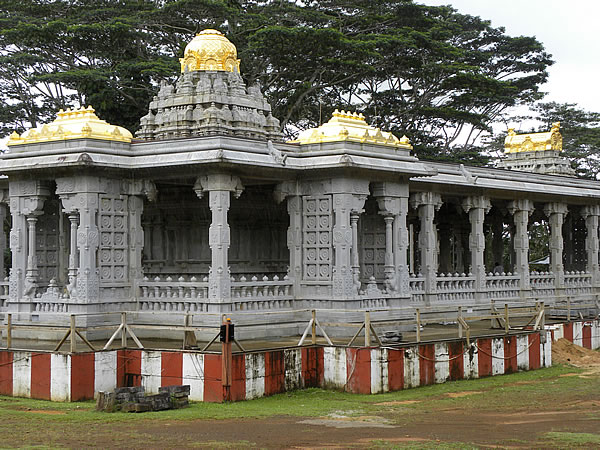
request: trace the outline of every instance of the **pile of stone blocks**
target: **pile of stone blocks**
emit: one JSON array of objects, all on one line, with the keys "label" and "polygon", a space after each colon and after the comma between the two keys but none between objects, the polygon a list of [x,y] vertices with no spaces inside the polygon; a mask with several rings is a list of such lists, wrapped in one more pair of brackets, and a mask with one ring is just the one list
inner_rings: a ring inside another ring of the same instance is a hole
[{"label": "pile of stone blocks", "polygon": [[113,412],[117,411],[130,412],[138,412],[157,411],[182,408],[189,404],[190,385],[179,385],[173,386],[159,387],[159,394],[146,395],[142,386],[138,387],[124,387],[116,389],[114,392],[99,392],[98,395],[96,408],[98,411]]}]

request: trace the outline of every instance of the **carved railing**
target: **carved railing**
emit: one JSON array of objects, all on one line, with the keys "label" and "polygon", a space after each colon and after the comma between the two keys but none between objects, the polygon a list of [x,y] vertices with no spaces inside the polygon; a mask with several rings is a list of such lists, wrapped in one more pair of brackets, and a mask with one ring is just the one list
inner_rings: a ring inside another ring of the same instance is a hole
[{"label": "carved railing", "polygon": [[199,312],[206,311],[206,301],[208,297],[208,280],[206,276],[200,281],[194,276],[188,279],[181,277],[175,279],[169,276],[163,279],[158,276],[151,280],[146,276],[139,285],[140,291],[139,306],[140,310],[145,311],[190,312]]},{"label": "carved railing", "polygon": [[532,271],[530,274],[530,283],[532,291],[532,295],[538,297],[542,297],[551,296],[555,295],[555,277],[554,273],[550,272],[545,272]]},{"label": "carved railing", "polygon": [[425,277],[420,273],[416,275],[411,273],[409,280],[409,291],[411,295],[411,302],[421,302],[425,300]]},{"label": "carved railing", "polygon": [[588,294],[592,293],[592,275],[590,272],[582,271],[575,271],[571,272],[567,271],[564,277],[565,288],[565,292],[567,295]]},{"label": "carved railing", "polygon": [[520,276],[516,273],[490,273],[486,276],[486,284],[487,298],[492,299],[501,299],[520,298]]},{"label": "carved railing", "polygon": [[6,309],[7,305],[7,301],[9,297],[9,278],[7,277],[2,281],[0,281],[0,310]]},{"label": "carved railing", "polygon": [[438,301],[452,301],[475,300],[475,276],[471,274],[460,274],[456,273],[452,274],[444,274],[442,273],[437,276],[436,281],[437,297]]},{"label": "carved railing", "polygon": [[256,275],[247,277],[242,274],[237,280],[232,276],[231,289],[233,308],[236,311],[249,310],[264,310],[288,308],[292,308],[293,298],[293,283],[286,274],[282,280],[276,275],[269,279],[266,275],[259,279]]}]

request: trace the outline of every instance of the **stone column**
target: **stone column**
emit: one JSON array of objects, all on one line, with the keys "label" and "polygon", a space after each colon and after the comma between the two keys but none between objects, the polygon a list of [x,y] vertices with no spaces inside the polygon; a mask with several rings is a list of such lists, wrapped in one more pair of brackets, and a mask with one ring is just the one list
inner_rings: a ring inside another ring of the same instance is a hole
[{"label": "stone column", "polygon": [[290,262],[289,263],[288,276],[292,278],[294,285],[294,295],[300,295],[300,285],[302,278],[302,197],[299,195],[291,195],[287,201],[287,208],[290,222],[287,234],[287,244],[289,251]]},{"label": "stone column", "polygon": [[598,228],[599,224],[598,218],[600,215],[600,205],[589,205],[582,208],[581,214],[585,221],[587,230],[586,241],[586,247],[587,259],[586,270],[592,274],[592,278],[593,286],[596,287],[600,286],[599,248],[600,249]]},{"label": "stone column", "polygon": [[421,256],[421,272],[425,278],[425,291],[426,301],[430,302],[436,298],[437,286],[437,233],[434,221],[435,217],[435,212],[441,207],[442,203],[440,194],[429,192],[420,192],[411,195],[411,206],[417,210],[420,220],[419,247]]},{"label": "stone column", "polygon": [[515,267],[514,272],[518,273],[520,277],[520,282],[521,296],[527,296],[530,289],[529,265],[528,260],[529,241],[528,234],[528,224],[529,216],[534,209],[531,201],[527,199],[511,201],[508,206],[508,210],[512,214],[515,228],[514,239],[513,237],[515,256]]},{"label": "stone column", "polygon": [[[10,273],[9,295],[12,305],[8,307],[11,312],[23,311],[29,312],[33,309],[30,303],[21,305],[20,302],[26,299],[25,303],[35,297],[37,286],[37,263],[35,259],[35,230],[36,216],[42,213],[44,202],[49,195],[49,188],[40,181],[19,180],[9,181],[9,193],[10,211],[12,218],[12,226],[10,234],[10,243],[12,258],[12,265]],[[33,244],[27,236],[33,237]],[[33,227],[33,235],[29,234]],[[28,222],[28,218],[34,219]],[[30,248],[34,249],[31,253]]]},{"label": "stone column", "polygon": [[71,281],[71,277],[75,277],[79,266],[79,260],[77,244],[77,234],[79,219],[79,215],[75,212],[70,212],[68,216],[70,223],[70,237],[69,258],[69,262],[68,273],[69,281]]},{"label": "stone column", "polygon": [[558,289],[564,288],[564,276],[563,253],[563,222],[568,210],[566,205],[561,203],[549,203],[544,206],[544,212],[549,219],[550,231],[549,247],[550,255],[550,271],[554,274],[555,286]]},{"label": "stone column", "polygon": [[200,199],[205,192],[209,192],[209,206],[211,210],[212,220],[209,229],[209,245],[211,249],[211,266],[209,270],[209,311],[227,312],[231,310],[231,276],[228,258],[228,251],[230,244],[230,228],[228,222],[228,212],[230,205],[230,196],[232,191],[237,199],[243,191],[243,187],[239,178],[228,174],[210,174],[197,179],[194,189]]},{"label": "stone column", "polygon": [[482,299],[486,286],[486,274],[484,258],[485,246],[485,237],[483,227],[486,213],[490,210],[491,204],[489,199],[481,196],[472,196],[464,199],[462,205],[465,212],[468,213],[471,227],[469,238],[469,245],[471,257],[471,270],[475,277],[475,281],[476,299]]},{"label": "stone column", "polygon": [[4,259],[4,255],[6,247],[6,236],[4,230],[4,222],[6,218],[7,213],[7,209],[6,205],[3,201],[8,201],[8,192],[4,191],[0,195],[0,257],[0,277],[3,281],[7,275],[5,265]]},{"label": "stone column", "polygon": [[352,232],[352,247],[351,251],[352,261],[352,267],[353,281],[354,287],[358,293],[361,287],[360,276],[360,263],[359,259],[358,236],[358,221],[360,217],[361,212],[357,211],[352,211],[350,219]]},{"label": "stone column", "polygon": [[77,298],[81,301],[87,303],[99,301],[100,291],[99,269],[97,265],[97,255],[99,244],[99,232],[97,224],[97,218],[99,203],[99,198],[98,193],[88,193],[76,193],[79,206],[79,223],[77,235],[77,243],[79,251],[79,268],[77,272]]}]

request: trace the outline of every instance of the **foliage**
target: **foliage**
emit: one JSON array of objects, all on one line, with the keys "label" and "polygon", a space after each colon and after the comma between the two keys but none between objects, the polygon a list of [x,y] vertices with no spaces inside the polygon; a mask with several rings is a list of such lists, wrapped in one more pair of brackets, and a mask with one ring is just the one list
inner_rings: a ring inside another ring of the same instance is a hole
[{"label": "foliage", "polygon": [[[248,82],[260,80],[267,96],[288,135],[326,120],[335,107],[362,111],[378,125],[409,136],[423,156],[484,163],[477,155],[469,152],[473,142],[508,107],[540,99],[539,85],[546,80],[550,57],[534,37],[508,37],[502,28],[493,28],[487,20],[459,13],[449,7],[428,7],[409,0],[360,1],[335,0],[300,2],[289,0],[166,0],[158,2],[147,0],[52,0],[0,0],[0,135],[48,121],[58,108],[91,103],[103,119],[135,130],[160,80],[172,80],[177,73],[177,60],[193,33],[208,27],[221,29],[237,47],[242,63],[242,73]],[[467,143],[461,151],[451,148],[464,135]]]}]

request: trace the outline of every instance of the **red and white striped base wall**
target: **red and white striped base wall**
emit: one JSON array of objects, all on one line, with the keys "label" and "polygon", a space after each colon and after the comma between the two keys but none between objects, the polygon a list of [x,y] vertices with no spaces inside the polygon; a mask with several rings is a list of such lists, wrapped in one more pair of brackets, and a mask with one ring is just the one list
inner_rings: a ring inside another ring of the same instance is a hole
[{"label": "red and white striped base wall", "polygon": [[[307,387],[320,387],[364,394],[387,392],[448,381],[497,375],[551,366],[551,342],[561,337],[588,348],[600,348],[600,321],[553,325],[551,330],[504,337],[478,338],[469,346],[463,341],[449,341],[391,348],[307,347],[303,348],[234,354],[232,359],[230,396],[233,401],[255,398]],[[221,355],[175,351],[118,350],[91,353],[61,354],[46,352],[0,351],[0,394],[58,401],[73,401],[91,399],[100,391],[109,391],[122,386],[143,386],[148,393],[157,392],[160,386],[189,384],[191,388],[190,400],[220,402],[224,400]]]}]

